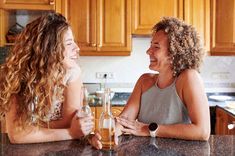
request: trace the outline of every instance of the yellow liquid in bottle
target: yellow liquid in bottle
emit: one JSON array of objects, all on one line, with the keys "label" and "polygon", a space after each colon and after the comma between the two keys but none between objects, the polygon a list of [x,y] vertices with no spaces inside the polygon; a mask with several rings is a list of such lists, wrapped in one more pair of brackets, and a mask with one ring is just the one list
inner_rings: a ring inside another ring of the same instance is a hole
[{"label": "yellow liquid in bottle", "polygon": [[108,150],[112,150],[115,144],[114,143],[114,129],[102,128],[100,130],[101,138],[102,136],[101,141],[102,145],[102,149]]}]

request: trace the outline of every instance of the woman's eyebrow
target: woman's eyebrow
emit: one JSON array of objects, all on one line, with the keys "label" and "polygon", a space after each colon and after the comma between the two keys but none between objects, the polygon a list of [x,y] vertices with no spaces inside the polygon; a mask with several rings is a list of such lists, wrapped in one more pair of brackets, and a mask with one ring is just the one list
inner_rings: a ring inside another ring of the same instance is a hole
[{"label": "woman's eyebrow", "polygon": [[67,42],[68,41],[72,41],[72,39],[71,38],[64,40]]},{"label": "woman's eyebrow", "polygon": [[159,42],[151,42],[151,44],[158,45],[160,45]]}]

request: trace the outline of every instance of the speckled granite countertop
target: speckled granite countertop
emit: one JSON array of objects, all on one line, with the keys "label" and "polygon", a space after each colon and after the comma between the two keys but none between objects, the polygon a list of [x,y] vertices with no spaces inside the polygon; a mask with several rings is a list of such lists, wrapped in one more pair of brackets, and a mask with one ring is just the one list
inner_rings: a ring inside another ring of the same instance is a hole
[{"label": "speckled granite countertop", "polygon": [[119,137],[119,144],[114,151],[110,152],[100,150],[96,150],[89,145],[88,145],[86,141],[81,141],[77,140],[71,141],[65,141],[45,143],[35,144],[28,144],[16,145],[10,144],[6,134],[2,134],[1,139],[1,155],[8,156],[16,155],[29,156],[33,155],[34,156],[71,156],[75,155],[86,156],[94,155],[101,156],[109,155],[122,156],[151,156],[156,155],[169,156],[188,155],[193,156],[216,155],[224,156],[231,155],[235,155],[235,136],[230,135],[226,135],[222,136],[211,135],[208,142],[198,141],[189,141],[173,139],[154,138],[146,137],[124,136]]}]

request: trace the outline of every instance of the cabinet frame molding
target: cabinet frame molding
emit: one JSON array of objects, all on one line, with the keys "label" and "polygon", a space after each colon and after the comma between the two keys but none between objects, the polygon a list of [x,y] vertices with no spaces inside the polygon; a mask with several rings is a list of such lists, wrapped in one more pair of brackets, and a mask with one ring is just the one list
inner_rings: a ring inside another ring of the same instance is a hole
[{"label": "cabinet frame molding", "polygon": [[[216,55],[218,56],[223,55],[227,55],[227,56],[231,55],[235,55],[235,19],[232,24],[233,26],[233,30],[232,36],[233,34],[232,41],[233,42],[221,42],[217,41],[218,35],[218,33],[216,32],[219,26],[217,25],[219,17],[221,19],[220,15],[217,14],[219,10],[218,10],[219,8],[217,7],[222,7],[216,3],[219,3],[219,0],[210,0],[211,4],[211,25],[210,30],[211,28],[211,34],[210,39],[211,37],[210,51],[211,49],[210,54],[212,55]],[[235,0],[233,0],[233,11],[235,8]],[[232,16],[234,19],[235,15],[235,11],[234,10]],[[228,18],[230,17],[225,17],[223,16],[224,19]],[[223,23],[223,21],[221,22],[220,20],[220,23]],[[228,9],[227,11],[229,11]]]}]

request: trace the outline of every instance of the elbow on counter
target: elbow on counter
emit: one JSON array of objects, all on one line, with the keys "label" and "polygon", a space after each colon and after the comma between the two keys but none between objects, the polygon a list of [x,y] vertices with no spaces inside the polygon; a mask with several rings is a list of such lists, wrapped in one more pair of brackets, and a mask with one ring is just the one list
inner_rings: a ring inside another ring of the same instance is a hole
[{"label": "elbow on counter", "polygon": [[22,137],[17,136],[17,134],[15,134],[12,132],[8,132],[7,135],[8,133],[8,137],[10,141],[10,143],[14,144],[18,144],[25,143],[22,141]]},{"label": "elbow on counter", "polygon": [[203,127],[199,129],[198,132],[199,132],[198,135],[198,140],[204,141],[208,141],[210,136],[210,127]]}]

